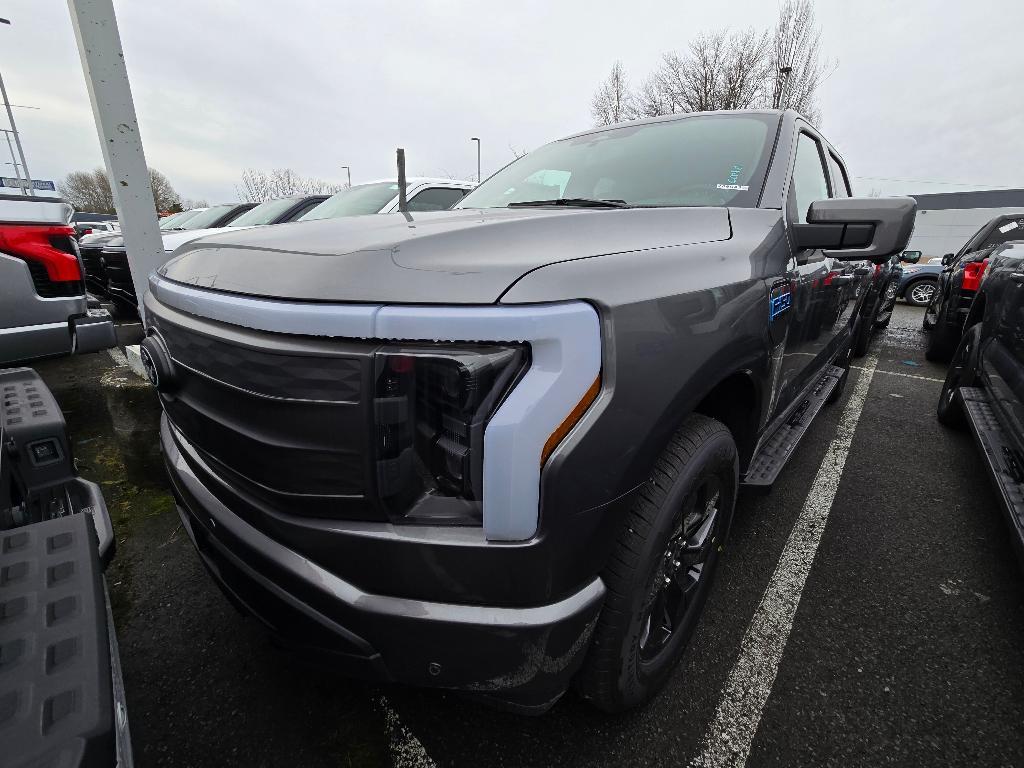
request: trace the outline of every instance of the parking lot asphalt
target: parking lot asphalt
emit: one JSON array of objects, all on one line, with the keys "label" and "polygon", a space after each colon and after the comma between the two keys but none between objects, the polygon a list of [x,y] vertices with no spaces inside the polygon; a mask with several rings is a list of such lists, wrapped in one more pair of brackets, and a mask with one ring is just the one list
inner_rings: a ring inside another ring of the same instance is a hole
[{"label": "parking lot asphalt", "polygon": [[663,693],[642,710],[618,716],[600,715],[570,693],[542,718],[528,718],[488,709],[456,695],[351,681],[313,669],[270,643],[257,625],[237,614],[208,579],[180,526],[165,484],[156,443],[157,405],[149,388],[104,354],[47,362],[36,366],[63,405],[82,474],[101,483],[116,526],[118,553],[108,575],[119,635],[136,761],[139,766],[303,766],[794,765],[1024,765],[1024,582],[980,458],[968,436],[940,427],[933,413],[945,370],[924,360],[919,309],[899,305],[890,327],[853,371],[842,400],[821,414],[769,495],[742,494],[716,584],[700,627]]}]

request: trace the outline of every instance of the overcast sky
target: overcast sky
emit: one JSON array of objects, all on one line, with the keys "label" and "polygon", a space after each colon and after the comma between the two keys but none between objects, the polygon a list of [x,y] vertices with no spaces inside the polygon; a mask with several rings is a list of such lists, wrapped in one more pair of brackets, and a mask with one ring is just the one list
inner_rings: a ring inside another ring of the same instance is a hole
[{"label": "overcast sky", "polygon": [[[342,165],[351,165],[353,183],[394,175],[394,147],[405,146],[411,174],[472,176],[477,162],[470,136],[482,137],[484,176],[512,160],[511,145],[522,151],[591,125],[590,96],[616,59],[621,59],[632,81],[640,82],[666,51],[679,50],[700,30],[771,26],[778,6],[770,0],[733,0],[725,4],[682,0],[462,2],[456,0],[343,2],[233,0],[156,2],[117,0],[115,4],[148,163],[164,172],[183,196],[218,202],[237,199],[235,186],[244,168],[290,167],[303,174],[343,182]],[[821,89],[822,131],[844,153],[857,193],[941,192],[1002,186],[1024,187],[1024,101],[1022,94],[1024,3],[1016,1],[958,3],[917,0],[817,0],[825,50],[839,65]],[[15,110],[33,176],[57,181],[70,171],[100,166],[102,159],[66,3],[61,0],[0,0],[0,14],[14,23],[0,28],[0,66],[12,102],[41,108]]]}]

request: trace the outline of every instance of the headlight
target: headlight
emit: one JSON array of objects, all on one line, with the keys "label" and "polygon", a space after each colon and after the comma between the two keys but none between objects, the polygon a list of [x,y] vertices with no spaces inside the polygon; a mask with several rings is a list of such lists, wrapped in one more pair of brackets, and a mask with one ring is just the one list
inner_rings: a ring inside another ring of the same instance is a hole
[{"label": "headlight", "polygon": [[482,461],[484,428],[491,417],[527,366],[530,352],[525,345],[406,345],[382,348],[374,357],[375,384],[374,423],[377,498],[392,518],[400,517],[403,521],[439,524],[480,524],[482,520],[483,476]]}]

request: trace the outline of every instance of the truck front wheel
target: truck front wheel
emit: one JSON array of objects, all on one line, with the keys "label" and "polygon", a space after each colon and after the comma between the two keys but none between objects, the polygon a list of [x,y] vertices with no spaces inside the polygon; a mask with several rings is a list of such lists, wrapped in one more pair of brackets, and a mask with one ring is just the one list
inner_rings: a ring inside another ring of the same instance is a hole
[{"label": "truck front wheel", "polygon": [[734,438],[724,425],[708,416],[694,414],[678,430],[655,465],[651,479],[640,492],[602,576],[608,592],[586,660],[575,681],[581,695],[603,711],[617,712],[642,704],[658,692],[681,655],[701,615],[732,518],[737,494],[739,462]]}]

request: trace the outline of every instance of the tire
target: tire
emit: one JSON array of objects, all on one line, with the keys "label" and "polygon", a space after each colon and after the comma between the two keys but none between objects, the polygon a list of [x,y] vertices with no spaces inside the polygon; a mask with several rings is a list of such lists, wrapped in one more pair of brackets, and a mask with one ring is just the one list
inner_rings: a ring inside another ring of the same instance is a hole
[{"label": "tire", "polygon": [[922,329],[928,332],[932,331],[936,326],[938,318],[937,305],[941,303],[938,290],[936,289],[931,300],[925,309],[922,319]]},{"label": "tire", "polygon": [[959,391],[961,387],[974,385],[976,381],[980,355],[979,347],[981,335],[981,323],[973,326],[965,332],[954,354],[944,382],[937,407],[937,416],[940,423],[955,429],[962,430],[966,428],[967,424],[963,401]]},{"label": "tire", "polygon": [[940,320],[934,324],[926,344],[925,355],[926,359],[932,362],[943,363],[949,363],[954,355],[962,336],[959,326]]},{"label": "tire", "polygon": [[[581,696],[603,711],[620,712],[646,702],[660,690],[683,652],[699,620],[732,519],[739,482],[739,460],[733,436],[723,424],[705,415],[693,414],[674,435],[653,468],[652,477],[638,495],[601,577],[608,591],[586,658],[574,684]],[[673,605],[679,606],[673,621],[663,622]]]},{"label": "tire", "polygon": [[881,300],[881,306],[872,323],[876,329],[883,329],[889,326],[894,310],[897,298],[898,284],[892,280],[883,293]]},{"label": "tire", "polygon": [[919,279],[909,284],[904,291],[904,298],[906,302],[914,306],[925,307],[929,304],[933,295],[937,285],[937,281],[933,279]]},{"label": "tire", "polygon": [[852,357],[857,358],[864,357],[867,353],[872,338],[873,326],[872,322],[865,322],[863,318],[859,317],[856,321],[852,336],[851,344],[852,350]]},{"label": "tire", "polygon": [[836,402],[841,398],[848,380],[850,367],[854,354],[853,345],[851,340],[851,344],[847,349],[834,363],[843,368],[843,373],[839,381],[827,397],[826,404],[832,404]]}]

